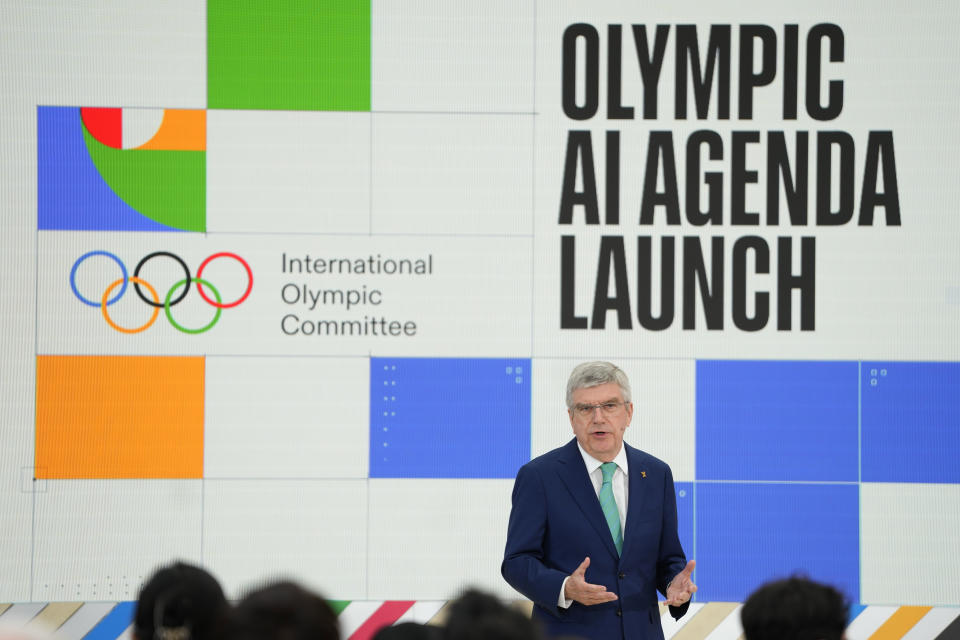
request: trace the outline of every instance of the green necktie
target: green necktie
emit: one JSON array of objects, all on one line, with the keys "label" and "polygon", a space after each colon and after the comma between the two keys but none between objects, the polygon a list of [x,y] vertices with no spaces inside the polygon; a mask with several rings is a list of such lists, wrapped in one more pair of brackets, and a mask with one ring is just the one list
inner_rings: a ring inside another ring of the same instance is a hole
[{"label": "green necktie", "polygon": [[619,512],[617,506],[613,493],[612,486],[612,479],[617,466],[615,462],[608,462],[601,465],[602,477],[602,484],[598,496],[601,507],[618,553],[621,553],[623,542]]}]

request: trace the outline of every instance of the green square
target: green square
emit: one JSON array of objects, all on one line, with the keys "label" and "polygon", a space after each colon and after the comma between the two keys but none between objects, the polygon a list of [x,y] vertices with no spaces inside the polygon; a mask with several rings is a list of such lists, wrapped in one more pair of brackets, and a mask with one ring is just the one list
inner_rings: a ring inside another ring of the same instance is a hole
[{"label": "green square", "polygon": [[360,111],[370,110],[370,0],[208,0],[208,108],[231,109]]}]

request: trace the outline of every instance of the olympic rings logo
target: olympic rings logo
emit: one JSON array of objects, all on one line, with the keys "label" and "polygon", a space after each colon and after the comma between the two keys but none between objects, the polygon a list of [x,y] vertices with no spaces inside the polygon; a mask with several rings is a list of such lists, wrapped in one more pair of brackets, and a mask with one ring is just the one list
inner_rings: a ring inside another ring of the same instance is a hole
[{"label": "olympic rings logo", "polygon": [[[71,268],[69,281],[73,294],[83,303],[100,309],[103,317],[109,326],[118,332],[133,334],[144,331],[155,323],[162,307],[170,324],[179,331],[189,334],[199,334],[210,330],[219,320],[223,309],[235,307],[244,302],[250,294],[253,284],[253,275],[249,264],[237,254],[226,252],[213,253],[203,261],[194,276],[190,275],[189,269],[183,259],[172,253],[164,251],[153,252],[141,259],[134,269],[133,276],[129,276],[126,266],[118,256],[107,251],[95,250],[84,254],[77,259]],[[77,271],[83,262],[95,256],[103,256],[109,258],[119,266],[122,277],[114,281],[106,287],[99,301],[91,300],[83,296],[79,291],[76,284]],[[239,262],[246,271],[248,282],[244,292],[237,300],[226,303],[222,301],[220,293],[212,283],[202,278],[203,271],[210,263],[219,258],[230,258]],[[129,328],[118,325],[111,317],[107,308],[122,299],[131,281],[136,295],[154,310],[146,323],[138,327]],[[216,309],[213,319],[207,324],[199,328],[187,328],[174,319],[171,308],[182,302],[189,292],[191,283],[196,283],[196,290],[205,302]],[[167,292],[162,303],[154,286],[139,276],[145,264],[152,259],[161,257],[172,258],[183,270],[185,277],[174,284]],[[205,292],[204,286],[212,292],[214,300]],[[149,298],[144,292],[145,288],[149,293]],[[119,291],[113,293],[119,286]]]}]

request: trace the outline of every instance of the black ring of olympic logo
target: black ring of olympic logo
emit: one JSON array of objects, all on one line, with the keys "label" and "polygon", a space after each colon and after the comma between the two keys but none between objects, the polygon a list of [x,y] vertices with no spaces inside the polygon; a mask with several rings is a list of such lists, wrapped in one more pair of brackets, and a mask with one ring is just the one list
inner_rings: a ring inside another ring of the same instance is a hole
[{"label": "black ring of olympic logo", "polygon": [[[139,261],[134,270],[134,277],[139,277],[141,269],[147,261],[155,257],[168,257],[174,259],[182,268],[184,272],[186,281],[182,293],[176,298],[168,303],[170,307],[174,306],[183,300],[188,293],[191,282],[191,277],[188,266],[180,257],[172,253],[164,251],[158,251],[147,255]],[[165,306],[162,302],[155,302],[144,295],[139,283],[134,282],[134,288],[139,298],[150,306],[161,308]]]}]

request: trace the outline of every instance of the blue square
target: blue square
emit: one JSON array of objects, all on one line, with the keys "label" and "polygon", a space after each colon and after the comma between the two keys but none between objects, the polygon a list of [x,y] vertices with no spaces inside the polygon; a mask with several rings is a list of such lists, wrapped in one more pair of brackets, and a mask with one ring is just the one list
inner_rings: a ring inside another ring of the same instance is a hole
[{"label": "blue square", "polygon": [[696,482],[697,597],[701,601],[722,601],[743,602],[761,583],[797,574],[838,587],[853,602],[859,601],[859,489],[858,485],[797,484],[708,483]]},{"label": "blue square", "polygon": [[861,368],[862,400],[862,480],[866,482],[960,483],[960,362],[864,362]]},{"label": "blue square", "polygon": [[832,481],[858,481],[858,409],[857,364],[852,362],[758,361],[697,361],[696,374],[696,480]]},{"label": "blue square", "polygon": [[385,358],[370,358],[370,478],[514,478],[518,469],[530,459],[531,394],[530,359]]}]

